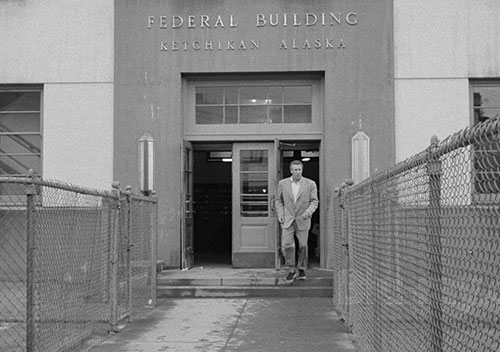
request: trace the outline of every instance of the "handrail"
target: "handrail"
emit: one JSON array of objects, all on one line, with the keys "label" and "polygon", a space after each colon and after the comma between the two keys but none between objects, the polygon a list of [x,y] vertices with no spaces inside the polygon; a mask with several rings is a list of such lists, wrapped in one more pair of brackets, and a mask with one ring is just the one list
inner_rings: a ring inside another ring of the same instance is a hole
[{"label": "handrail", "polygon": [[84,194],[106,197],[110,197],[117,198],[112,192],[99,190],[87,187],[80,186],[60,181],[52,180],[48,180],[39,178],[38,175],[32,174],[34,175],[22,176],[0,176],[0,183],[33,184],[31,185],[44,186]]}]

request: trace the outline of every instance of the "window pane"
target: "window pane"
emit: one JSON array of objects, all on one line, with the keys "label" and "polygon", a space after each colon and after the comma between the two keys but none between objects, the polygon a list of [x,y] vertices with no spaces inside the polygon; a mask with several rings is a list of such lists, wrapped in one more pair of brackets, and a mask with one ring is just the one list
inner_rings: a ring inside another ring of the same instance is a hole
[{"label": "window pane", "polygon": [[269,106],[269,123],[283,123],[282,112],[283,111],[281,106],[276,106],[273,105]]},{"label": "window pane", "polygon": [[[7,202],[18,203],[26,202],[26,185],[22,184],[4,183],[0,183],[0,195],[5,196],[9,196],[4,198],[3,197],[3,201],[7,200]],[[4,174],[0,166],[0,168],[0,175]]]},{"label": "window pane", "polygon": [[17,113],[13,114],[7,113],[0,113],[0,132],[40,132],[40,122],[39,113]]},{"label": "window pane", "polygon": [[474,87],[474,106],[479,107],[500,107],[500,87]]},{"label": "window pane", "polygon": [[311,106],[307,105],[285,105],[284,108],[284,123],[311,123],[312,117]]},{"label": "window pane", "polygon": [[35,173],[40,174],[41,170],[41,150],[42,138],[40,133],[41,127],[40,121],[41,99],[41,91],[36,90],[28,91],[19,91],[13,89],[10,91],[4,90],[0,91],[0,174],[17,175],[27,175],[31,168]]},{"label": "window pane", "polygon": [[283,87],[284,99],[284,103],[303,103],[307,104],[312,102],[312,86],[297,86],[293,87]]},{"label": "window pane", "polygon": [[242,181],[241,182],[241,193],[244,194],[263,195],[261,194],[267,195],[268,191],[268,173],[250,173],[248,174],[242,174],[241,177]]},{"label": "window pane", "polygon": [[258,173],[246,173],[241,174],[241,186],[240,184],[241,202],[240,207],[241,211],[241,215],[247,217],[268,216],[268,172],[260,172]]},{"label": "window pane", "polygon": [[482,116],[482,114],[481,109],[474,109],[474,124],[476,124],[480,122],[483,122],[487,119]]},{"label": "window pane", "polygon": [[214,87],[195,87],[196,101],[195,124],[279,124],[283,123],[294,124],[312,123],[312,85],[305,86],[301,85],[291,86],[272,85],[264,86],[236,86]]},{"label": "window pane", "polygon": [[211,104],[223,104],[223,87],[196,87],[196,104],[200,105]]},{"label": "window pane", "polygon": [[0,155],[0,174],[14,174],[27,175],[30,169],[33,169],[36,174],[40,174],[40,166],[41,164],[40,160],[40,156],[26,156]]},{"label": "window pane", "polygon": [[240,104],[266,104],[267,100],[267,87],[259,87],[240,87]]},{"label": "window pane", "polygon": [[19,153],[33,153],[38,154],[41,150],[41,135],[15,135],[0,135],[0,153],[4,154]]},{"label": "window pane", "polygon": [[238,107],[236,106],[226,106],[225,109],[225,124],[237,124],[238,122]]},{"label": "window pane", "polygon": [[283,101],[282,96],[282,87],[269,87],[268,92],[269,105],[270,104],[282,104]]},{"label": "window pane", "polygon": [[241,150],[240,153],[240,171],[252,172],[259,171],[268,171],[268,150]]},{"label": "window pane", "polygon": [[474,109],[474,122],[477,123],[485,121],[490,118],[492,118],[496,116],[500,116],[500,108],[488,108],[484,109]]},{"label": "window pane", "polygon": [[[474,185],[474,192],[481,194],[495,194],[500,193],[500,155],[497,142],[493,140],[482,140],[474,142],[473,155],[473,161],[474,169],[473,173]],[[474,124],[480,123],[496,116],[500,116],[500,86],[477,86],[473,88],[474,120]]]},{"label": "window pane", "polygon": [[500,193],[500,154],[498,148],[498,143],[494,143],[481,145],[476,145],[474,151],[474,165],[475,171],[474,175],[475,181],[475,188],[478,193]]},{"label": "window pane", "polygon": [[196,124],[223,124],[223,106],[196,106]]},{"label": "window pane", "polygon": [[29,92],[10,92],[2,91],[0,94],[0,111],[40,111],[40,98],[41,94],[37,91]]},{"label": "window pane", "polygon": [[225,104],[238,104],[238,87],[226,87],[225,90]]},{"label": "window pane", "polygon": [[240,106],[240,124],[261,124],[267,122],[267,106]]},{"label": "window pane", "polygon": [[268,196],[241,196],[241,216],[246,217],[268,217]]}]

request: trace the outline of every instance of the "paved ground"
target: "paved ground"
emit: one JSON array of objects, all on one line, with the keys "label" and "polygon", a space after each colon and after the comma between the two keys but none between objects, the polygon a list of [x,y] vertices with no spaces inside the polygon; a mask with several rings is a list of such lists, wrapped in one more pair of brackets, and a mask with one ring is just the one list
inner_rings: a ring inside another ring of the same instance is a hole
[{"label": "paved ground", "polygon": [[330,298],[277,298],[198,299],[163,299],[158,301],[158,306],[146,316],[129,324],[118,333],[103,341],[93,341],[93,346],[87,346],[82,350],[92,352],[137,352],[174,351],[178,352],[191,351],[219,351],[223,352],[240,351],[271,352],[275,351],[296,352],[310,351],[319,352],[351,352],[356,350],[353,344],[353,335],[349,334],[335,312]]}]

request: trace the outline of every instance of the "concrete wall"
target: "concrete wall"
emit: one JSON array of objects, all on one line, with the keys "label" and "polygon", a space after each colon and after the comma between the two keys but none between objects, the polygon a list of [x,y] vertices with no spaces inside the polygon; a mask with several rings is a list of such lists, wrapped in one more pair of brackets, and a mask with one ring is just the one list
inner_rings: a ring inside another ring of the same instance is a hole
[{"label": "concrete wall", "polygon": [[43,155],[42,173],[45,178],[52,178],[90,187],[109,189],[112,181],[113,135],[113,26],[114,6],[112,1],[90,0],[86,1],[70,0],[0,1],[0,20],[2,24],[0,39],[2,46],[0,53],[0,84],[43,84],[44,89],[42,113]]},{"label": "concrete wall", "polygon": [[[369,1],[228,1],[142,1],[8,0],[0,2],[0,19],[2,23],[0,61],[0,84],[43,84],[43,176],[92,187],[107,188],[114,178],[137,189],[137,141],[146,131],[155,136],[157,157],[156,181],[160,196],[160,254],[171,263],[178,261],[178,246],[180,227],[180,162],[183,133],[182,73],[217,73],[314,71],[323,74],[324,117],[322,187],[326,196],[321,205],[329,204],[333,189],[350,175],[350,138],[355,133],[360,119],[372,143],[372,169],[383,169],[394,161],[400,161],[427,147],[433,133],[441,139],[470,124],[470,78],[500,78],[500,21],[500,2],[493,0],[463,0],[423,1],[389,0],[375,4]],[[278,26],[255,27],[255,14],[329,13],[357,11],[359,24],[352,26],[283,26],[283,18]],[[239,39],[261,41],[259,50],[214,51],[208,56],[204,50],[162,52],[160,42],[182,40]],[[185,19],[188,14],[237,15],[238,28],[229,28],[227,16],[225,28],[187,28],[187,22],[181,30],[159,29],[159,16],[183,15]],[[347,48],[340,50],[290,48],[292,39],[343,39]],[[156,16],[154,25],[148,29],[147,16]],[[288,50],[278,49],[283,38],[287,41]],[[330,228],[332,220],[326,216],[325,229]]]},{"label": "concrete wall", "polygon": [[[115,148],[114,175],[127,175],[121,181],[137,188],[137,157],[137,143],[142,134],[149,133],[156,139],[155,182],[159,197],[159,256],[170,266],[179,266],[182,207],[181,194],[181,150],[186,116],[185,111],[182,76],[186,74],[211,74],[216,78],[218,73],[246,74],[279,73],[284,77],[291,72],[314,72],[322,76],[322,110],[323,129],[321,149],[324,157],[320,179],[324,197],[321,202],[325,233],[328,237],[333,221],[330,202],[334,189],[351,176],[351,138],[358,130],[359,120],[362,120],[364,130],[371,138],[372,168],[384,169],[394,162],[392,10],[392,1],[329,1],[325,0],[303,1],[256,1],[232,0],[208,1],[132,1],[115,2]],[[327,25],[318,24],[306,26],[305,13],[327,14]],[[280,16],[280,24],[258,26],[257,14]],[[342,13],[342,24],[330,26],[329,13]],[[182,28],[172,28],[171,16],[180,16],[185,20]],[[348,24],[344,16],[351,12],[357,13],[357,24]],[[210,16],[210,27],[201,27],[200,15]],[[298,14],[301,25],[292,25],[294,12]],[[225,25],[216,26],[217,15],[221,15]],[[228,50],[227,40],[233,41],[236,50]],[[334,243],[324,243],[329,254]],[[212,41],[212,50],[206,50],[206,41]],[[188,27],[190,15],[194,16],[193,27]],[[234,15],[235,26],[231,26],[229,15]],[[259,42],[258,48],[252,48],[251,40]],[[165,16],[166,26],[162,28],[161,16]],[[314,47],[317,39],[323,45],[319,48]],[[285,12],[289,17],[285,26],[283,17]],[[155,16],[150,26],[149,16]],[[341,39],[346,47],[339,47]],[[192,44],[198,40],[202,46]],[[268,137],[273,140],[276,134]]]},{"label": "concrete wall", "polygon": [[469,78],[500,77],[500,38],[498,34],[500,30],[500,2],[493,0],[445,0],[437,2],[430,0],[414,1],[394,0],[394,46],[396,161],[400,161],[427,147],[433,134],[442,139],[452,133],[469,125],[471,120]]}]

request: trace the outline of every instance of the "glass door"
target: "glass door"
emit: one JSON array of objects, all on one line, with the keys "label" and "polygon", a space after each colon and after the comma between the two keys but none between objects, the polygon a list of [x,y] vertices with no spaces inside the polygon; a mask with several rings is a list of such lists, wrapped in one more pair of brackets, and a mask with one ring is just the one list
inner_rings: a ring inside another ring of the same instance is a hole
[{"label": "glass door", "polygon": [[275,267],[276,231],[274,205],[276,182],[276,160],[274,143],[234,143],[233,148],[233,162],[232,166],[233,182],[233,199],[232,212],[233,216],[232,261],[233,267]]}]

